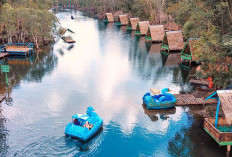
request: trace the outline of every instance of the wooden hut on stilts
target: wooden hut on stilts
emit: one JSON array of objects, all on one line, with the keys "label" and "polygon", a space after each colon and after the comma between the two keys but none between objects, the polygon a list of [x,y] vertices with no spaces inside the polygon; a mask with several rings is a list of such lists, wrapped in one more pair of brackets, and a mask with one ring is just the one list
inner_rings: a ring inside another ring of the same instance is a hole
[{"label": "wooden hut on stilts", "polygon": [[140,19],[138,18],[130,18],[130,19],[127,26],[127,30],[130,30],[134,31],[136,29],[137,23],[138,23]]},{"label": "wooden hut on stilts", "polygon": [[106,13],[104,18],[103,22],[108,23],[114,22],[114,17],[112,13]]},{"label": "wooden hut on stilts", "polygon": [[149,21],[140,21],[142,22],[138,22],[135,32],[135,35],[139,36],[143,36],[147,34],[148,29],[150,25]]},{"label": "wooden hut on stilts", "polygon": [[117,26],[124,26],[128,25],[129,19],[128,21],[128,16],[126,15],[119,15],[118,17],[118,21],[116,23]]},{"label": "wooden hut on stilts", "polygon": [[162,42],[165,34],[164,27],[163,25],[154,25],[149,27],[145,38],[147,42]]},{"label": "wooden hut on stilts", "polygon": [[189,62],[191,64],[192,61],[196,62],[196,58],[194,53],[195,51],[195,47],[197,39],[195,38],[191,38],[189,39],[188,39],[183,48],[181,52],[181,61],[185,63],[185,62]]},{"label": "wooden hut on stilts", "polygon": [[[211,99],[217,99],[218,101],[217,105],[216,114],[215,118],[205,118],[204,123],[204,128],[207,133],[221,146],[227,146],[227,153],[229,154],[231,148],[232,142],[232,90],[218,90],[212,94],[208,97],[207,96],[206,100]],[[219,117],[219,114],[220,104],[225,116],[226,117]]]},{"label": "wooden hut on stilts", "polygon": [[[63,38],[64,42],[69,43],[75,43],[76,41],[72,39],[72,38],[71,34],[75,34],[74,33],[72,30],[64,28],[62,28],[59,30],[59,34],[62,40]],[[70,34],[66,35],[67,31],[69,33]]]},{"label": "wooden hut on stilts", "polygon": [[176,51],[180,52],[182,50],[184,46],[184,42],[183,38],[182,33],[181,31],[169,31],[171,32],[166,32],[166,33],[163,39],[162,48],[163,49],[169,53],[171,51]]}]

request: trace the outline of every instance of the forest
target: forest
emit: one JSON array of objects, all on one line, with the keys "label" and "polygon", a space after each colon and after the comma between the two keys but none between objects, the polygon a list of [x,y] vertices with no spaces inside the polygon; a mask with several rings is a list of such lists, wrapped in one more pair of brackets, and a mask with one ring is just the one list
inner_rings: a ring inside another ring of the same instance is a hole
[{"label": "forest", "polygon": [[38,48],[45,43],[53,40],[52,34],[57,22],[58,22],[54,14],[48,10],[52,8],[52,0],[1,0],[0,3],[1,8],[0,13],[0,17],[1,31],[0,29],[1,40],[0,42],[4,43],[9,42],[16,42],[18,43],[31,42],[35,43],[36,48]]}]

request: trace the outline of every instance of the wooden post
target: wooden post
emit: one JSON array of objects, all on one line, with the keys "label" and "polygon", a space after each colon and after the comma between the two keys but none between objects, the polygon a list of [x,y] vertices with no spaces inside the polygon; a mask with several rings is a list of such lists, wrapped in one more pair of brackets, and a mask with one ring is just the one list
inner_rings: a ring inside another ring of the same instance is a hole
[{"label": "wooden post", "polygon": [[230,152],[231,148],[231,145],[227,145],[227,152]]},{"label": "wooden post", "polygon": [[218,119],[220,106],[220,99],[218,98],[216,99],[218,100],[216,112],[216,116],[215,119],[216,117],[215,121],[215,125],[217,128],[218,123]]}]

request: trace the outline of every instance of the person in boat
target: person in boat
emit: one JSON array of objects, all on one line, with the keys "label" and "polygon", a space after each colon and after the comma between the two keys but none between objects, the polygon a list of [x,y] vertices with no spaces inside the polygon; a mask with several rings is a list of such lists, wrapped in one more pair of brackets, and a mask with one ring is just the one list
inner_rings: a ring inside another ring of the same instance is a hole
[{"label": "person in boat", "polygon": [[77,125],[81,126],[81,123],[78,119],[74,118],[73,122],[76,126]]},{"label": "person in boat", "polygon": [[[88,128],[89,131],[93,126],[93,124],[90,124],[87,120],[83,126],[84,127]],[[79,120],[75,118],[73,121],[74,124],[80,126],[82,126],[80,121]]]},{"label": "person in boat", "polygon": [[93,124],[91,124],[87,121],[86,121],[83,127],[86,127],[89,131],[93,126]]}]

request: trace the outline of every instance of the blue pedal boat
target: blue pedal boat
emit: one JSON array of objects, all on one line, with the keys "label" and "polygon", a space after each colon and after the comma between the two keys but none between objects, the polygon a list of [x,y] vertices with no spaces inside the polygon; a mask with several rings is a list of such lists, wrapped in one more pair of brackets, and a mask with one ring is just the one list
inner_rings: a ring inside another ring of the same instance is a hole
[{"label": "blue pedal boat", "polygon": [[146,93],[143,97],[143,102],[146,106],[147,109],[152,109],[156,110],[163,109],[167,109],[175,107],[175,104],[177,100],[176,99],[174,95],[169,93],[166,93],[170,91],[169,88],[165,88],[160,92],[163,94],[159,94],[161,93],[156,89],[151,89],[151,91],[154,95],[152,97],[151,93]]},{"label": "blue pedal boat", "polygon": [[[98,132],[101,128],[103,124],[103,119],[100,117],[94,112],[93,113],[94,109],[92,107],[88,107],[87,112],[86,110],[86,115],[82,114],[76,114],[72,116],[72,122],[68,123],[65,129],[65,134],[70,136],[78,138],[83,141],[87,141],[89,139]],[[84,127],[84,126],[86,122],[90,122],[88,123],[93,127],[89,129],[86,127]],[[78,123],[75,122],[79,121],[78,122]]]}]

